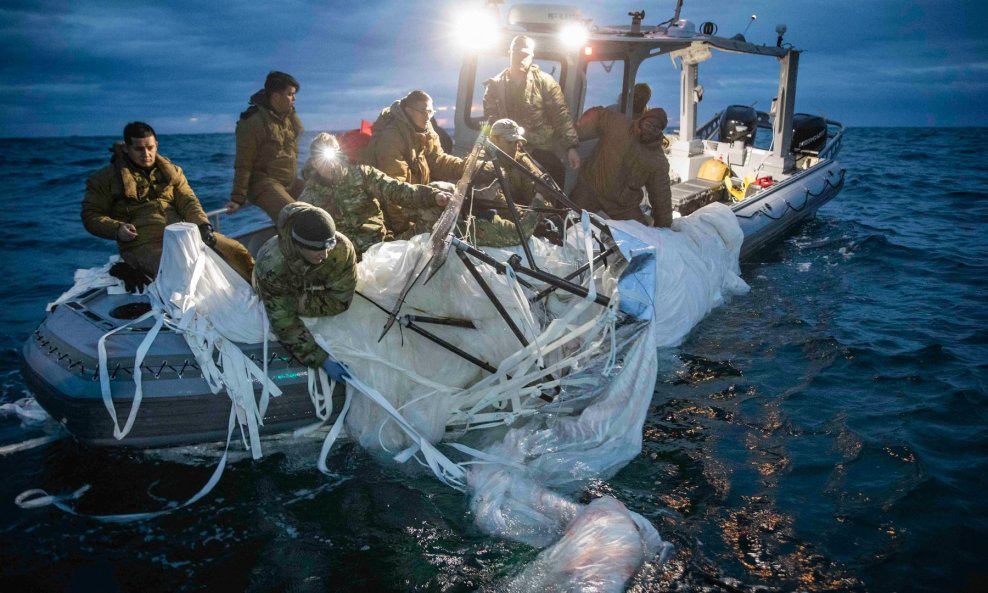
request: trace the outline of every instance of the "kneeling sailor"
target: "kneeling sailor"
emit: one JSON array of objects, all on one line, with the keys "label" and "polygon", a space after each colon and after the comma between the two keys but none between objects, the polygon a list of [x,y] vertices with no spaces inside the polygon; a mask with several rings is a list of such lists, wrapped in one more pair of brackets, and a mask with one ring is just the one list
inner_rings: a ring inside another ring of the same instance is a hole
[{"label": "kneeling sailor", "polygon": [[278,235],[268,240],[259,251],[254,272],[254,285],[264,304],[273,331],[285,348],[300,361],[311,368],[321,367],[337,382],[349,378],[346,368],[320,347],[300,317],[322,317],[340,314],[349,308],[356,286],[356,254],[350,239],[336,231],[335,222],[325,210],[306,203],[297,202],[285,206],[279,214]]}]

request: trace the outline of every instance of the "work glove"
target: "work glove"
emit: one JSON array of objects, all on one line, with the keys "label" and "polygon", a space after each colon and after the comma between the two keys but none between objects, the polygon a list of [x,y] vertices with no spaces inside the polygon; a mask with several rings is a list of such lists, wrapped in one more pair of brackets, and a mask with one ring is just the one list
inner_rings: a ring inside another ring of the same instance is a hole
[{"label": "work glove", "polygon": [[344,382],[352,377],[347,366],[330,355],[327,358],[322,365],[322,367],[329,377],[338,382]]},{"label": "work glove", "polygon": [[217,242],[212,226],[208,223],[203,223],[198,226],[203,243],[210,247],[215,247]]},{"label": "work glove", "polygon": [[132,267],[125,262],[118,262],[109,269],[109,274],[123,281],[125,285],[125,289],[130,293],[142,293],[144,288],[153,280],[142,272]]},{"label": "work glove", "polygon": [[475,212],[475,217],[480,220],[493,221],[495,216],[498,212],[494,209],[485,209],[483,210],[479,210]]}]

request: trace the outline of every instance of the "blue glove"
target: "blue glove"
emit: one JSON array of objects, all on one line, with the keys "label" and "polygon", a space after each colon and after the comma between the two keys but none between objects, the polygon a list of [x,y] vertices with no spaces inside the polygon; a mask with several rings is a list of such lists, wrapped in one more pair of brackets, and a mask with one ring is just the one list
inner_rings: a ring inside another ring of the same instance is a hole
[{"label": "blue glove", "polygon": [[343,382],[351,378],[348,368],[342,363],[329,355],[322,365],[322,367],[330,378],[338,382]]}]

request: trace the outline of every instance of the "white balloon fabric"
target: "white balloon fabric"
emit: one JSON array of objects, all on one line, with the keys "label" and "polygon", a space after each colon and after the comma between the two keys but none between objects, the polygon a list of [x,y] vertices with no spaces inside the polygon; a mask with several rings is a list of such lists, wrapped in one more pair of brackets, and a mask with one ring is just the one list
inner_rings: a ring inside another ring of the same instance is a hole
[{"label": "white balloon fabric", "polygon": [[[498,270],[454,249],[431,281],[414,286],[402,308],[398,323],[379,341],[382,327],[418,257],[428,246],[428,236],[376,245],[365,253],[358,267],[358,292],[349,310],[335,317],[305,320],[321,344],[349,367],[355,379],[347,386],[349,407],[344,420],[348,435],[372,452],[403,462],[413,459],[431,468],[442,481],[468,492],[476,523],[489,533],[546,548],[529,568],[503,585],[506,590],[620,591],[644,561],[666,558],[671,548],[648,521],[608,496],[583,506],[570,498],[588,480],[612,477],[641,451],[643,425],[658,377],[658,349],[676,346],[711,309],[748,288],[739,275],[738,256],[743,237],[732,210],[716,203],[675,221],[672,229],[652,229],[633,222],[605,221],[629,265],[592,263],[599,245],[590,235],[589,219],[568,230],[566,245],[559,247],[534,238],[529,241],[538,267],[562,277],[591,262],[590,269],[572,279],[592,293],[586,298],[556,290],[540,300],[528,300],[543,284],[525,288],[508,265]],[[178,224],[167,228],[160,275],[148,291],[157,314],[185,336],[214,391],[225,388],[250,426],[252,452],[261,454],[255,425],[263,420],[267,391],[277,391],[261,370],[236,351],[233,342],[263,342],[266,329],[264,309],[252,290],[217,256],[203,246],[194,225]],[[486,363],[486,369],[415,331],[416,327]],[[502,309],[495,307],[464,260],[469,260]],[[521,250],[487,250],[500,263]],[[268,386],[260,401],[255,400],[253,379]],[[458,465],[433,446],[444,441]],[[593,302],[595,293],[610,298],[610,307]]]},{"label": "white balloon fabric", "polygon": [[[641,451],[642,428],[658,375],[657,348],[680,344],[692,327],[727,296],[748,290],[739,276],[738,255],[743,237],[731,209],[714,204],[675,222],[675,229],[652,229],[633,222],[607,221],[620,248],[637,264],[628,268],[597,268],[575,280],[612,299],[611,308],[556,290],[545,304],[532,305],[511,274],[500,274],[479,262],[476,267],[525,338],[526,346],[508,327],[459,258],[452,255],[429,283],[412,289],[402,313],[470,321],[476,329],[429,325],[429,331],[498,368],[491,374],[409,330],[407,319],[378,342],[378,334],[399,292],[426,238],[377,245],[365,254],[359,270],[358,289],[381,307],[359,297],[344,315],[312,321],[311,329],[323,338],[333,354],[350,365],[355,375],[385,397],[413,428],[430,442],[457,441],[456,450],[473,458],[466,471],[466,487],[477,524],[490,533],[540,547],[551,545],[528,570],[505,586],[510,590],[620,590],[646,559],[666,556],[671,548],[646,520],[609,497],[581,506],[565,495],[590,479],[611,477]],[[364,446],[404,461],[417,453],[416,441],[370,398],[363,398],[350,387],[353,408],[346,421],[348,433]],[[532,238],[531,245],[538,264],[562,276],[589,260],[589,225],[571,228],[566,246],[559,248]],[[639,320],[616,324],[619,307]],[[511,250],[488,250],[498,261],[505,261]],[[619,286],[630,292],[631,307],[621,307],[624,296]],[[538,398],[547,394],[558,397],[553,404]]]}]

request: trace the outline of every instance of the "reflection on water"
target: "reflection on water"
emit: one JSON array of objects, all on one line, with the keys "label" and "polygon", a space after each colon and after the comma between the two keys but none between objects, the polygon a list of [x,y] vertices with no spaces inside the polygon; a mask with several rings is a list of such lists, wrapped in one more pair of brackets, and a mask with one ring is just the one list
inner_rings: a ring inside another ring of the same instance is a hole
[{"label": "reflection on water", "polygon": [[[795,235],[742,267],[752,292],[713,311],[669,357],[678,361],[662,374],[643,432],[643,452],[613,479],[592,482],[573,494],[585,501],[608,493],[648,519],[678,550],[667,565],[647,564],[632,583],[630,591],[872,591],[988,591],[988,500],[983,495],[988,466],[987,422],[988,266],[988,198],[975,182],[958,191],[956,158],[965,158],[964,179],[985,179],[988,162],[978,158],[983,130],[849,130],[843,151],[849,178],[841,195]],[[423,474],[379,463],[348,443],[337,447],[329,461],[339,478],[328,478],[314,469],[319,440],[265,442],[265,457],[257,463],[238,452],[214,492],[194,506],[142,524],[103,524],[52,509],[18,510],[10,501],[29,487],[62,494],[92,484],[76,508],[94,514],[155,510],[189,497],[205,483],[222,453],[213,446],[161,452],[96,450],[64,439],[0,456],[0,550],[3,591],[408,591],[491,591],[536,557],[538,550],[486,536],[473,526],[466,499]],[[77,268],[104,261],[113,245],[85,234],[77,218],[85,176],[105,161],[112,138],[77,138],[70,140],[0,140],[0,171],[8,198],[0,230],[13,257],[0,257],[0,362],[1,404],[25,397],[16,352]],[[161,137],[161,150],[182,165],[207,209],[219,208],[228,196],[233,153],[233,135]],[[0,417],[0,447],[44,436],[45,430]],[[50,167],[52,150],[61,151],[58,169]]]}]

